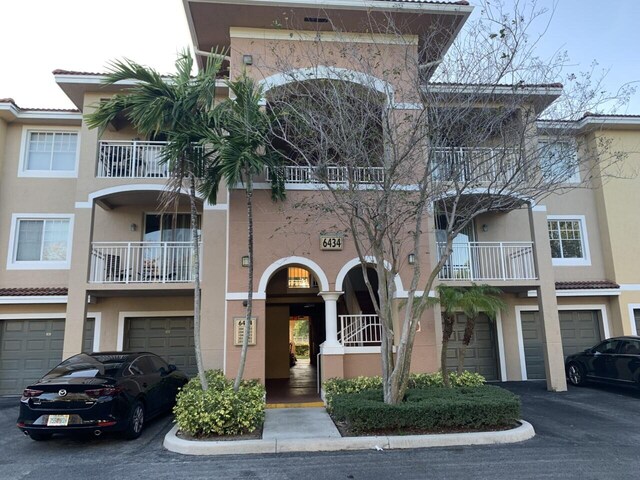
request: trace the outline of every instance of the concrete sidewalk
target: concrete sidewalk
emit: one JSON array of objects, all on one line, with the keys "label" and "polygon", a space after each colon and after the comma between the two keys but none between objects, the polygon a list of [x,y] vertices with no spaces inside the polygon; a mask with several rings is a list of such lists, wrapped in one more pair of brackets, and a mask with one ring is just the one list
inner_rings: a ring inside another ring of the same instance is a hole
[{"label": "concrete sidewalk", "polygon": [[522,419],[519,427],[505,431],[423,435],[342,437],[324,408],[286,408],[266,410],[262,440],[222,440],[218,441],[202,440],[186,440],[177,436],[178,426],[174,426],[165,436],[164,447],[173,452],[190,455],[214,455],[301,452],[373,449],[377,450],[432,447],[439,446],[482,445],[520,442],[532,438],[535,434],[533,427]]}]

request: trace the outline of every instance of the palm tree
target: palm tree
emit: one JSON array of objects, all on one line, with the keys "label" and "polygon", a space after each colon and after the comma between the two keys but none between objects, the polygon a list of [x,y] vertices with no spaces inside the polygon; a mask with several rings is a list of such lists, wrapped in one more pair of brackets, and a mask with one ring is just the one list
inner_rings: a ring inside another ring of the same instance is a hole
[{"label": "palm tree", "polygon": [[440,363],[444,386],[449,388],[450,384],[449,373],[447,369],[446,362],[449,341],[452,334],[456,311],[459,309],[464,292],[463,289],[440,284],[436,288],[441,309],[442,309],[442,321],[443,325],[442,332],[442,346]]},{"label": "palm tree", "polygon": [[494,322],[498,312],[506,308],[506,304],[500,297],[502,293],[500,289],[485,284],[479,285],[472,283],[471,287],[465,288],[463,294],[459,300],[458,305],[467,318],[462,344],[458,351],[458,360],[457,373],[461,374],[464,368],[464,361],[466,350],[471,341],[474,331],[476,321],[482,313],[486,315]]},{"label": "palm tree", "polygon": [[[266,167],[277,167],[281,157],[279,153],[271,144],[269,137],[271,122],[270,116],[262,106],[263,91],[254,80],[243,74],[237,80],[226,82],[234,98],[227,100],[220,105],[217,114],[219,123],[225,129],[222,133],[212,130],[208,141],[215,145],[216,156],[213,162],[209,164],[202,190],[205,196],[215,198],[220,181],[224,180],[228,188],[235,188],[239,185],[243,185],[245,191],[248,227],[248,295],[246,309],[245,325],[240,362],[233,389],[238,390],[243,377],[247,354],[252,314],[253,274],[254,258],[253,243],[253,176],[262,173]],[[279,176],[274,174],[272,182],[272,198],[279,201],[285,197]]]},{"label": "palm tree", "polygon": [[[128,119],[141,134],[150,137],[161,135],[169,141],[160,161],[167,163],[170,175],[163,200],[164,208],[177,203],[182,191],[186,188],[190,200],[191,233],[193,245],[194,297],[194,333],[195,353],[199,379],[204,390],[208,389],[202,358],[200,337],[201,307],[200,268],[197,193],[207,159],[214,153],[210,150],[205,154],[203,144],[205,133],[217,128],[215,110],[216,78],[220,71],[223,55],[213,52],[208,58],[205,68],[192,77],[193,59],[188,49],[177,55],[175,75],[164,77],[154,70],[127,59],[111,63],[104,84],[111,85],[124,81],[133,81],[134,85],[124,93],[115,95],[105,102],[100,104],[94,112],[86,116],[88,127],[104,129],[121,115]],[[215,204],[215,195],[204,199]]]}]

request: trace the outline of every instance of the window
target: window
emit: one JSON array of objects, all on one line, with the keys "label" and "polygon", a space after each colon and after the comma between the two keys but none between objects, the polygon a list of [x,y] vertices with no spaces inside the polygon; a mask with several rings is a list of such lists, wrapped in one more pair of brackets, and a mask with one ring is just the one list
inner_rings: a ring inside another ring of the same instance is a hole
[{"label": "window", "polygon": [[28,176],[39,176],[70,177],[76,175],[78,151],[78,133],[74,131],[51,131],[45,130],[39,131],[27,130],[25,134],[21,170],[21,175]]},{"label": "window", "polygon": [[288,267],[288,288],[293,289],[306,289],[313,288],[317,287],[317,283],[308,270],[298,267]]},{"label": "window", "polygon": [[593,351],[594,354],[615,354],[618,348],[620,342],[616,340],[608,340],[603,342],[594,348]]},{"label": "window", "polygon": [[540,163],[541,173],[544,179],[554,183],[580,183],[580,175],[577,160],[576,145],[573,141],[559,141],[555,142],[540,142]]},{"label": "window", "polygon": [[10,249],[8,263],[8,269],[65,269],[69,268],[72,225],[72,215],[63,216],[51,215],[38,216],[24,214],[26,215],[14,215],[12,225]]},{"label": "window", "polygon": [[550,216],[548,219],[548,228],[552,259],[554,265],[567,265],[569,266],[590,265],[590,260],[583,216],[578,216],[560,217]]}]

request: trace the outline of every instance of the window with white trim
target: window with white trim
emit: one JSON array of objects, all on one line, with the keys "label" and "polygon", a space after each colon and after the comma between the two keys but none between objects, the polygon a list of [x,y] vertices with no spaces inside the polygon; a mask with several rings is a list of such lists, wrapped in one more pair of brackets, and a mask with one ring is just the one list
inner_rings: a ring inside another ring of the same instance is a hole
[{"label": "window with white trim", "polygon": [[551,255],[554,265],[585,265],[590,264],[584,221],[583,217],[554,218],[548,217],[548,228],[551,251]]},{"label": "window with white trim", "polygon": [[575,142],[571,140],[563,140],[551,142],[546,141],[540,142],[540,148],[539,153],[541,174],[544,179],[550,182],[557,183],[580,183],[580,177],[579,167],[577,159],[577,147]]},{"label": "window with white trim", "polygon": [[28,176],[75,176],[78,154],[78,132],[72,131],[27,130],[26,135],[21,173]]},{"label": "window with white trim", "polygon": [[8,268],[21,269],[62,269],[69,268],[72,221],[71,216],[47,216],[43,219],[36,216],[28,215],[26,216],[14,216],[11,235],[12,239]]}]

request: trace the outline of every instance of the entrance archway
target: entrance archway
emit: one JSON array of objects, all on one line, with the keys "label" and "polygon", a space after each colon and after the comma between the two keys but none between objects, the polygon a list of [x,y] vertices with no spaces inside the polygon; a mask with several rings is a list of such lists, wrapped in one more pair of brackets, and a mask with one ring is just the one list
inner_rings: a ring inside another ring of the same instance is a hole
[{"label": "entrance archway", "polygon": [[306,266],[299,264],[289,264],[281,267],[272,274],[266,283],[265,342],[265,377],[268,403],[306,403],[320,400],[317,388],[317,355],[320,349],[320,345],[325,339],[325,311],[323,298],[317,294],[322,290],[316,273]]}]

